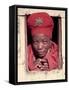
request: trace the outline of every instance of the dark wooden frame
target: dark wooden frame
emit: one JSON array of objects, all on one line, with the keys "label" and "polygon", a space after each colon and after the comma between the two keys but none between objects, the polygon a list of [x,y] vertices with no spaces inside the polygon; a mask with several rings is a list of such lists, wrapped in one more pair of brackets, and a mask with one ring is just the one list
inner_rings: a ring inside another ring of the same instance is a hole
[{"label": "dark wooden frame", "polygon": [[[43,83],[58,82],[66,82],[68,80],[67,77],[67,70],[68,72],[67,67],[67,16],[68,18],[67,13],[67,8],[52,7],[48,7],[38,6],[31,6],[17,5],[12,5],[14,6],[10,6],[9,9],[9,83],[17,85],[18,84],[28,84]],[[36,81],[22,82],[17,82],[17,75],[18,77],[17,72],[17,63],[18,65],[17,61],[18,57],[17,59],[17,52],[18,54],[17,48],[18,44],[17,46],[18,40],[17,42],[18,38],[17,29],[18,29],[17,22],[17,18],[18,20],[17,15],[17,9],[19,8],[23,8],[38,9],[43,9],[56,10],[65,11],[65,63],[66,61],[65,66],[65,79],[59,80],[52,80],[40,81]]]}]

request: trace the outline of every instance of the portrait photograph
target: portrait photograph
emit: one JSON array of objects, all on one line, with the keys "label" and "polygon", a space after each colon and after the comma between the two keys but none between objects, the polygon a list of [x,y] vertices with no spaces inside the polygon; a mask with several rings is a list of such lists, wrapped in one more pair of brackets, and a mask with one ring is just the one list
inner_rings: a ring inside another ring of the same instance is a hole
[{"label": "portrait photograph", "polygon": [[16,21],[17,39],[17,53],[16,68],[17,82],[20,83],[37,83],[48,82],[52,82],[67,81],[67,43],[66,45],[67,41],[67,9],[65,8],[57,8],[47,7],[25,6],[17,6],[16,11]]}]

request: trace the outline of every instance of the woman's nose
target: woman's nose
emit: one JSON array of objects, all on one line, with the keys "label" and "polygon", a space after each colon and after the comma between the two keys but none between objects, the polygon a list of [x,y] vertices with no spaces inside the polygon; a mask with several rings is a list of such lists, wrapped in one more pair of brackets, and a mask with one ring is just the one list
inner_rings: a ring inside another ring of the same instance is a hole
[{"label": "woman's nose", "polygon": [[38,49],[42,49],[43,47],[43,46],[42,42],[39,42],[38,47]]}]

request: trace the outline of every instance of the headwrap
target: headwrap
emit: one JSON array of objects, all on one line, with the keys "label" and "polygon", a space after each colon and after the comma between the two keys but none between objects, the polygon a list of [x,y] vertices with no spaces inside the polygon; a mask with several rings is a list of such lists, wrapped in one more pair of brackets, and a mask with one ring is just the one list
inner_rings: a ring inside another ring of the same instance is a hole
[{"label": "headwrap", "polygon": [[40,13],[32,13],[28,18],[28,26],[30,27],[32,36],[38,34],[44,34],[50,38],[52,38],[52,34],[54,25],[52,17],[47,14],[48,13],[42,12],[38,12]]}]

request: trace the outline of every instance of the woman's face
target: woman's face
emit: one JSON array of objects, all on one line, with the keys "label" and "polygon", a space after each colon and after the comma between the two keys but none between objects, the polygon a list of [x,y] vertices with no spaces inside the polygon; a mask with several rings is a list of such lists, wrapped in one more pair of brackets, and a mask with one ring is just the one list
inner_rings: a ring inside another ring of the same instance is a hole
[{"label": "woman's face", "polygon": [[37,56],[37,57],[41,58],[45,56],[47,52],[50,47],[51,43],[51,41],[46,35],[42,34],[37,34],[39,35],[36,35],[31,38],[33,38],[32,42],[33,41],[32,43],[35,53]]}]

